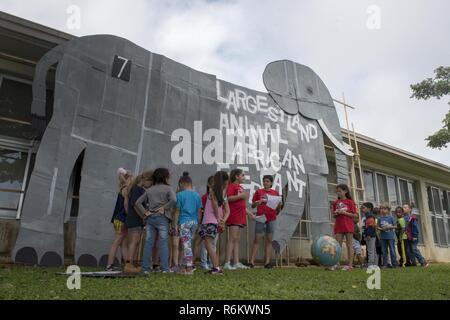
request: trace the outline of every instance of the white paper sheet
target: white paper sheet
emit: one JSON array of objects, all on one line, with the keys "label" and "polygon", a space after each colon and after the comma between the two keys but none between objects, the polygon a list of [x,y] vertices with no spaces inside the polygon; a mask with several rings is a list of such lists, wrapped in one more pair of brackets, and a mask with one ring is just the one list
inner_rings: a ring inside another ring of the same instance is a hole
[{"label": "white paper sheet", "polygon": [[282,200],[282,197],[280,196],[267,195],[267,200],[266,205],[272,209],[276,209],[278,205]]},{"label": "white paper sheet", "polygon": [[264,223],[267,221],[266,217],[264,214],[260,216],[256,216],[255,219],[257,222]]}]

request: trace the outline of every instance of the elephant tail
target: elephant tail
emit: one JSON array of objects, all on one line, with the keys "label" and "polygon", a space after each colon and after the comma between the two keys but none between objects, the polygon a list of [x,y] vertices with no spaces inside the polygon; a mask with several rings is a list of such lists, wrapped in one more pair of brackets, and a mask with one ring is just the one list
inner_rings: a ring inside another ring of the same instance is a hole
[{"label": "elephant tail", "polygon": [[33,97],[31,109],[32,117],[32,128],[36,133],[36,137],[40,137],[44,132],[47,125],[46,113],[47,99],[47,84],[46,82],[48,73],[53,65],[58,64],[61,60],[63,56],[62,45],[59,45],[48,52],[42,57],[36,65],[32,88],[32,97]]}]

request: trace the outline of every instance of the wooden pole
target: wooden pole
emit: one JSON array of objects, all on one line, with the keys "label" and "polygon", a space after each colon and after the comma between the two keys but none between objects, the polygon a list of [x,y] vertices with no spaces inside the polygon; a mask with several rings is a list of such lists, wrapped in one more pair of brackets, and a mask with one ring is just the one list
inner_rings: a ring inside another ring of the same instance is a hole
[{"label": "wooden pole", "polygon": [[361,164],[360,157],[359,149],[356,136],[356,133],[353,122],[352,125],[352,127],[355,143],[356,152],[358,165],[360,174],[361,183],[361,187],[363,194],[363,201],[367,200],[366,199],[366,198],[363,173]]},{"label": "wooden pole", "polygon": [[[355,188],[356,181],[354,171],[355,173],[354,166],[354,159],[352,156],[351,160],[350,177],[349,181],[354,195],[357,201],[356,189]],[[352,146],[349,123],[347,109],[347,105],[345,102],[345,96],[343,92],[342,95],[344,110],[346,123],[347,135],[348,143],[352,148]]]}]

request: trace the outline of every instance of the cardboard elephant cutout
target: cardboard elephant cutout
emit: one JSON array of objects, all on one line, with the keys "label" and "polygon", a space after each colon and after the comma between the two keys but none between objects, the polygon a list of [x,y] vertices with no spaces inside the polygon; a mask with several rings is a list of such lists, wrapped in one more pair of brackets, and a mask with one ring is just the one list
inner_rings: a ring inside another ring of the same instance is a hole
[{"label": "cardboard elephant cutout", "polygon": [[[342,143],[336,111],[324,115],[322,107],[317,116],[308,118],[308,114],[283,112],[285,105],[279,97],[287,98],[274,84],[279,71],[271,68],[270,77],[263,76],[270,94],[241,87],[216,78],[212,75],[197,71],[158,54],[152,53],[125,39],[109,35],[95,35],[74,39],[49,51],[38,63],[33,84],[33,125],[38,130],[44,131],[23,206],[20,230],[12,258],[17,262],[50,266],[62,265],[64,257],[64,224],[70,217],[74,170],[76,164],[81,163],[75,247],[76,264],[93,266],[104,263],[114,232],[109,222],[117,194],[116,168],[125,167],[137,174],[145,169],[153,169],[159,166],[168,167],[172,175],[171,183],[174,187],[183,171],[189,171],[197,191],[205,191],[206,179],[218,169],[243,168],[247,178],[244,188],[252,194],[260,187],[262,174],[270,173],[274,175],[274,188],[285,194],[285,205],[278,219],[274,245],[276,250],[283,250],[299,221],[305,207],[309,202],[313,236],[330,233],[329,219],[325,215],[327,196],[326,182],[327,166],[319,117],[324,121],[335,138]],[[45,124],[46,76],[51,65],[56,67],[53,114],[49,123]],[[345,155],[336,151],[338,168],[346,166]],[[345,182],[347,170],[338,169],[340,179]]]}]

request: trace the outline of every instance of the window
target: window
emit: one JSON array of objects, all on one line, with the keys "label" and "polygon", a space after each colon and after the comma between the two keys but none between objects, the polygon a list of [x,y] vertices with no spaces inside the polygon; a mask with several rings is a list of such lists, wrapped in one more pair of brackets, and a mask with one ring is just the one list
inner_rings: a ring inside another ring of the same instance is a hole
[{"label": "window", "polygon": [[[30,81],[0,74],[0,135],[24,139],[31,139],[35,137],[36,133],[31,126],[32,118],[31,110],[32,100],[32,87]],[[47,123],[49,122],[53,112],[53,90],[46,90],[46,117]]]},{"label": "window", "polygon": [[361,205],[363,202],[364,197],[362,188],[363,188],[361,180],[361,176],[360,171],[358,167],[355,167],[356,184],[357,188],[356,187],[357,198],[359,202],[360,203],[356,205]]},{"label": "window", "polygon": [[442,246],[447,246],[450,244],[449,229],[449,220],[447,212],[448,206],[448,190],[441,190],[438,188],[432,186],[428,186],[427,189],[428,202],[433,232],[433,237],[435,244]]},{"label": "window", "polygon": [[373,176],[373,172],[369,171],[364,171],[363,176],[364,174],[364,185],[365,191],[366,201],[371,202],[376,202],[375,193],[375,189]]},{"label": "window", "polygon": [[[447,244],[450,245],[450,191],[444,190],[442,192],[442,197],[444,213],[444,221],[446,222],[447,238]],[[446,220],[445,218],[446,216]]]},{"label": "window", "polygon": [[23,184],[28,161],[28,153],[23,151],[18,151],[0,147],[0,217],[14,218],[17,216],[17,212],[23,200],[23,196],[24,192],[23,188]]},{"label": "window", "polygon": [[442,193],[442,206],[445,214],[450,215],[450,212],[449,207],[450,209],[449,194],[450,192],[443,190]]},{"label": "window", "polygon": [[409,200],[410,203],[413,208],[418,208],[417,195],[416,186],[414,182],[408,181]]},{"label": "window", "polygon": [[390,176],[387,177],[388,196],[390,205],[393,210],[399,205],[397,195],[396,180],[394,177]]},{"label": "window", "polygon": [[408,182],[406,180],[400,179],[399,178],[399,182],[400,196],[402,205],[406,203],[410,203],[410,198],[408,186]]},{"label": "window", "polygon": [[18,81],[8,78],[0,76],[0,134],[19,138],[23,138],[27,137],[27,133],[31,136],[32,132],[31,123],[31,109],[32,95],[31,84],[26,82]]},{"label": "window", "polygon": [[377,179],[377,183],[378,197],[378,201],[381,205],[382,202],[389,202],[388,190],[386,177],[387,176],[376,173]]}]

